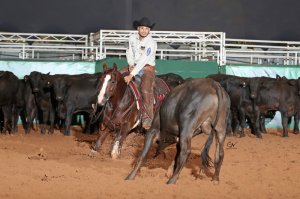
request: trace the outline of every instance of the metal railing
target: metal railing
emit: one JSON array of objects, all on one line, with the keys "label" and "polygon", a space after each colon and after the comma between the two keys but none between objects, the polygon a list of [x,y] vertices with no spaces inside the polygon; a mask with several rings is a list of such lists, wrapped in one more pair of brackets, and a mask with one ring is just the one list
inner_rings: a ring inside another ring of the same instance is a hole
[{"label": "metal railing", "polygon": [[54,60],[52,59],[63,60],[95,60],[96,57],[99,57],[99,49],[96,47],[79,46],[67,45],[39,45],[17,44],[19,43],[11,44],[0,44],[0,57],[3,58],[12,57],[22,59],[47,59]]},{"label": "metal railing", "polygon": [[99,51],[97,47],[91,47],[88,45],[89,39],[87,35],[65,34],[51,34],[29,33],[22,33],[0,32],[0,58],[5,59],[9,58],[18,59],[35,59],[58,60],[94,60],[98,57]]},{"label": "metal railing", "polygon": [[[247,39],[238,39],[226,38],[224,32],[199,32],[177,31],[151,31],[152,37],[157,41],[158,47],[156,55],[158,59],[167,60],[178,60],[207,61],[216,61],[219,65],[232,64],[256,64],[289,65],[300,65],[300,42],[296,41],[249,40]],[[128,44],[128,37],[137,31],[123,30],[101,30],[87,35],[62,34],[15,33],[0,32],[0,59],[32,59],[55,60],[97,60],[109,57],[125,57]]]},{"label": "metal railing", "polygon": [[240,63],[253,64],[258,64],[287,65],[299,65],[300,42],[296,41],[283,41],[261,40],[234,39],[227,38],[225,43],[226,57],[226,64],[236,64]]},{"label": "metal railing", "polygon": [[[157,43],[157,56],[162,59],[188,59],[197,61],[201,60],[205,60],[211,57],[221,65],[225,64],[225,53],[224,49],[225,33],[219,32],[194,32],[180,31],[182,32],[174,31],[151,31],[151,35]],[[116,55],[117,52],[120,52],[119,56],[123,56],[125,55],[123,50],[126,50],[129,36],[133,34],[137,31],[119,30],[101,30],[98,32],[89,34],[91,35],[90,45],[94,46],[98,45],[100,50],[100,55],[99,59],[105,58],[109,55]],[[219,50],[213,50],[214,48]]]},{"label": "metal railing", "polygon": [[5,42],[14,43],[35,43],[33,42],[40,43],[49,43],[47,44],[54,43],[65,43],[80,44],[87,45],[88,43],[88,37],[87,35],[67,34],[53,34],[33,33],[20,33],[4,32],[0,32],[0,41],[1,43]]},{"label": "metal railing", "polygon": [[[202,60],[205,61],[214,61],[219,60],[219,55],[220,57],[219,51],[215,50],[207,50],[204,58],[202,53],[200,53],[196,54],[194,50],[190,50],[184,49],[185,50],[177,49],[158,49],[156,53],[156,57],[159,59],[164,60],[182,60],[184,59],[192,61]],[[126,49],[128,48],[116,46],[105,46],[104,49],[103,53],[108,57],[114,56],[119,57],[125,57],[126,55]]]}]

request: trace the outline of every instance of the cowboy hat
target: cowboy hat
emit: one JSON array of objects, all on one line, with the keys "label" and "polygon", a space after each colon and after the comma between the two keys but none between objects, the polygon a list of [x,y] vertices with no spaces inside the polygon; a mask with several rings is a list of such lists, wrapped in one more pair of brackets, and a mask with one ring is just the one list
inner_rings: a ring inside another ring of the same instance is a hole
[{"label": "cowboy hat", "polygon": [[150,20],[146,17],[141,18],[140,20],[136,20],[133,22],[133,26],[136,30],[139,26],[144,26],[148,27],[152,29],[155,25],[155,23],[151,24]]}]

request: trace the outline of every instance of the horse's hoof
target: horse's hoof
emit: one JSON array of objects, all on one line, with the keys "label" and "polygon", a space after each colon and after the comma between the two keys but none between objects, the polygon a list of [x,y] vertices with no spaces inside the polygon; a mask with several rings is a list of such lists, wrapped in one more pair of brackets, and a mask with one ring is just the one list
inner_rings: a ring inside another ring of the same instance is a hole
[{"label": "horse's hoof", "polygon": [[98,153],[98,152],[92,149],[88,155],[90,158],[94,158]]},{"label": "horse's hoof", "polygon": [[167,183],[168,184],[176,184],[177,179],[173,178],[170,178]]},{"label": "horse's hoof", "polygon": [[126,181],[133,180],[134,180],[134,177],[130,175],[128,175],[125,179]]},{"label": "horse's hoof", "polygon": [[120,154],[115,153],[111,153],[111,158],[114,159],[114,160],[119,158]]},{"label": "horse's hoof", "polygon": [[219,181],[214,180],[213,183],[215,185],[219,185]]}]

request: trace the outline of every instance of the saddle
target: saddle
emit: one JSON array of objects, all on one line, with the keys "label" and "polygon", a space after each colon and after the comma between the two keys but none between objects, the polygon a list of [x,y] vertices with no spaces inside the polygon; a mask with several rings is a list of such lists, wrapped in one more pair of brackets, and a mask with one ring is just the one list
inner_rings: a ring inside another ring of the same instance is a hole
[{"label": "saddle", "polygon": [[[165,81],[157,77],[155,77],[154,92],[154,96],[153,107],[154,111],[158,108],[165,98],[168,93],[170,92],[170,88],[169,87]],[[134,96],[137,106],[138,109],[141,113],[141,115],[145,115],[142,113],[145,111],[141,93],[140,89],[141,79],[139,76],[135,76],[134,81],[129,82],[129,86]]]}]

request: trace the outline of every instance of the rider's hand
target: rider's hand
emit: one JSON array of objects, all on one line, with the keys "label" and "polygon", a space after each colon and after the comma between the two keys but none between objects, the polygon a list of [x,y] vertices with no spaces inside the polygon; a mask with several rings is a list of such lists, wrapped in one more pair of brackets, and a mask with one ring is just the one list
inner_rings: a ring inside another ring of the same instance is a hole
[{"label": "rider's hand", "polygon": [[132,80],[133,76],[134,75],[130,74],[129,75],[124,77],[125,82],[126,82],[128,85],[131,80]]}]

